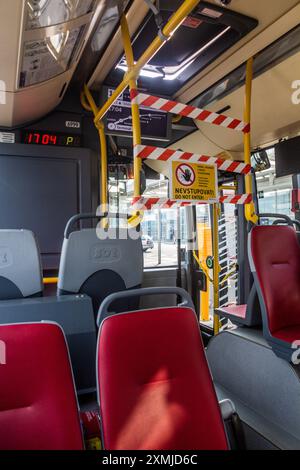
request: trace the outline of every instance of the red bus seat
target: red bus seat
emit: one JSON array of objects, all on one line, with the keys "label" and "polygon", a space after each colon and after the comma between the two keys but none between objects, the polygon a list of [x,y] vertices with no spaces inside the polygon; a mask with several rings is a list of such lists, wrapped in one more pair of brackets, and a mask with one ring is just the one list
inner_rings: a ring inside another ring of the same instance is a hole
[{"label": "red bus seat", "polygon": [[0,337],[2,348],[0,371],[0,450],[83,450],[83,441],[72,372],[64,334],[58,325],[47,323],[36,324],[20,324],[0,326]]},{"label": "red bus seat", "polygon": [[230,304],[226,307],[223,307],[218,309],[218,311],[228,315],[229,316],[235,319],[244,321],[246,318],[247,305],[246,304],[240,305],[234,304]]},{"label": "red bus seat", "polygon": [[227,318],[233,323],[239,326],[253,327],[257,327],[262,325],[262,320],[259,301],[256,289],[255,284],[253,284],[249,295],[247,304],[238,305],[236,304],[231,304],[227,306],[221,307],[215,310],[216,314],[221,318]]},{"label": "red bus seat", "polygon": [[[219,406],[204,351],[197,319],[194,310],[188,306],[169,307],[131,312],[107,316],[101,305],[98,319],[103,314],[98,340],[98,396],[102,427],[103,447],[108,450],[141,449],[154,450],[225,450],[229,447]],[[112,302],[130,293],[126,292],[111,295],[104,302],[106,308]],[[147,291],[152,294],[155,289],[139,289],[135,294],[141,296]],[[134,295],[134,291],[129,294]]]},{"label": "red bus seat", "polygon": [[263,325],[264,335],[277,355],[289,361],[296,348],[292,348],[294,341],[299,341],[300,336],[300,248],[295,230],[291,227],[285,226],[257,226],[252,229],[249,238],[249,257],[251,269],[253,273],[260,300],[263,319]]}]

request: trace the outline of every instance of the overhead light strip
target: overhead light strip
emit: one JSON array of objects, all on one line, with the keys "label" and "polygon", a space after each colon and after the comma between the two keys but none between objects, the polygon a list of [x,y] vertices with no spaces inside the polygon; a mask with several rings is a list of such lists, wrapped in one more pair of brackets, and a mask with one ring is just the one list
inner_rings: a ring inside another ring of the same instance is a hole
[{"label": "overhead light strip", "polygon": [[[169,67],[175,72],[169,73],[162,67],[164,74],[161,72],[147,69],[147,65],[140,71],[140,76],[150,78],[161,78],[171,81],[177,79],[200,55],[200,54],[206,50],[225,35],[232,27],[228,26],[224,30],[198,50],[177,67]],[[129,68],[124,63],[124,65],[119,63],[115,68],[127,72]]]}]

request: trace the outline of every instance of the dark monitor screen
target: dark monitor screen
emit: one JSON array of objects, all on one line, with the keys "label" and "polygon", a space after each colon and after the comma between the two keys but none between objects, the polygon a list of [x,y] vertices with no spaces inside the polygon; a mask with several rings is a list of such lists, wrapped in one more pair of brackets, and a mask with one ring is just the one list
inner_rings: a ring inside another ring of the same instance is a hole
[{"label": "dark monitor screen", "polygon": [[[132,128],[131,105],[129,89],[122,93],[109,110],[105,116],[105,125],[107,134],[132,137]],[[142,137],[149,139],[164,141],[170,140],[171,132],[171,115],[168,113],[151,109],[146,107],[140,106],[140,114]],[[106,101],[111,96],[115,89],[111,87],[104,87],[104,97]]]},{"label": "dark monitor screen", "polygon": [[[70,153],[70,148],[65,154],[53,153],[53,148],[41,151],[39,146],[34,146],[35,156],[32,147],[29,155],[24,152],[29,146],[19,145],[10,145],[12,153],[8,155],[2,154],[0,145],[0,229],[27,229],[33,231],[37,238],[42,256],[43,269],[57,269],[58,267],[64,231],[67,221],[74,215],[80,212],[90,212],[94,209],[92,201],[91,180],[89,159],[85,149],[81,149],[87,159],[85,165],[80,157]],[[12,150],[16,147],[23,149],[20,155]]]},{"label": "dark monitor screen", "polygon": [[300,136],[292,139],[280,142],[275,147],[275,155],[276,173],[276,177],[289,176],[289,175],[300,174]]}]

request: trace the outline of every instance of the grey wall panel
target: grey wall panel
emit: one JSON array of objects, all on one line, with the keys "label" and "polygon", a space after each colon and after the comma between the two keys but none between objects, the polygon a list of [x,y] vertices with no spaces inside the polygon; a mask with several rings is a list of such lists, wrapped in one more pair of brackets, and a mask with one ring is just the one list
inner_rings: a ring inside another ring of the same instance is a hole
[{"label": "grey wall panel", "polygon": [[74,375],[77,390],[81,393],[85,391],[94,391],[96,387],[96,333],[92,303],[90,297],[82,296],[69,296],[3,301],[0,302],[0,324],[25,323],[45,321],[50,321],[58,323],[64,331],[68,344]]},{"label": "grey wall panel", "polygon": [[64,229],[69,218],[79,212],[89,212],[96,211],[98,188],[93,175],[97,169],[97,155],[91,150],[79,148],[74,148],[34,146],[19,144],[0,144],[0,229],[28,229],[35,233],[41,250],[43,269],[58,269]]}]

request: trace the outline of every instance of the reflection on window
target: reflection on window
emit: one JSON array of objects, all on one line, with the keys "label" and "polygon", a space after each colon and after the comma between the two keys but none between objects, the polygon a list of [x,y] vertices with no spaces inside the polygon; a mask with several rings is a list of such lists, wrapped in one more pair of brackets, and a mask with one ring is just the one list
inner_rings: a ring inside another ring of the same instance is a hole
[{"label": "reflection on window", "polygon": [[178,209],[155,209],[145,212],[142,224],[142,242],[144,254],[144,264],[146,268],[173,266],[178,266],[178,236],[180,239],[181,248],[185,247],[187,237],[186,233],[185,212],[184,208]]},{"label": "reflection on window", "polygon": [[26,29],[28,30],[55,25],[72,20],[90,12],[93,8],[94,4],[94,0],[27,0],[27,22]]},{"label": "reflection on window", "polygon": [[259,204],[259,213],[268,213],[283,214],[293,218],[294,216],[291,210],[291,189],[282,189],[284,190],[266,191],[260,193]]},{"label": "reflection on window", "polygon": [[20,87],[26,87],[52,78],[64,72],[70,67],[84,30],[84,26],[70,31],[66,31],[53,35],[42,40],[30,41],[24,43],[24,54],[20,79]]},{"label": "reflection on window", "polygon": [[[181,248],[185,247],[187,238],[186,233],[185,208],[175,209],[154,209],[150,211],[145,211],[143,221],[141,225],[141,231],[144,256],[144,266],[148,268],[172,266],[178,266],[178,237],[180,237]],[[127,214],[133,195],[134,184],[132,179],[125,179],[123,165],[115,165],[115,174],[110,170],[109,187],[109,201],[111,213],[116,213]],[[168,196],[168,182],[162,174],[159,179],[146,181],[146,190],[143,195],[146,197],[159,197],[163,198]],[[111,220],[111,224],[119,224],[120,228],[126,226],[124,219],[119,221]]]},{"label": "reflection on window", "polygon": [[[275,163],[275,153],[274,148],[269,148],[267,152],[271,165],[269,169],[256,173],[257,187],[258,192],[259,212],[262,213],[270,213],[283,214],[288,216],[294,218],[291,208],[291,200],[292,178],[291,176],[276,178]],[[265,219],[263,223],[269,223]]]},{"label": "reflection on window", "polygon": [[6,83],[2,80],[0,80],[0,105],[5,105],[6,103]]}]

